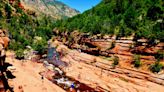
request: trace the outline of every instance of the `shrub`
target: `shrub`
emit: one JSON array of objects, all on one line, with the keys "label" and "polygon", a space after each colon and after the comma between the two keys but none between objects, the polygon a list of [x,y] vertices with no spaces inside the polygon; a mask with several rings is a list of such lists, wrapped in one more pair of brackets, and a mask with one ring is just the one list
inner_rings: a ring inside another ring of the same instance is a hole
[{"label": "shrub", "polygon": [[164,52],[159,50],[159,51],[156,52],[158,53],[153,56],[157,59],[158,62],[161,58],[162,60],[164,56]]},{"label": "shrub", "polygon": [[114,42],[116,41],[112,41],[111,44],[111,46],[106,50],[110,50],[114,48],[116,43]]},{"label": "shrub", "polygon": [[38,51],[38,54],[44,54],[44,53],[46,49],[47,44],[46,46],[46,40],[42,39],[38,41],[33,43],[33,46],[34,50]]},{"label": "shrub", "polygon": [[112,50],[115,46],[115,42],[114,40],[111,44],[110,50],[111,48]]},{"label": "shrub", "polygon": [[153,64],[150,66],[150,70],[154,73],[156,72],[157,73],[161,71],[161,70],[164,66],[158,62],[155,62],[155,64]]},{"label": "shrub", "polygon": [[141,66],[140,55],[134,55],[134,67],[138,67],[137,68]]},{"label": "shrub", "polygon": [[137,68],[141,66],[141,62],[140,57],[141,59],[140,55],[134,55],[133,59],[134,67],[136,67]]},{"label": "shrub", "polygon": [[134,66],[138,68],[139,66],[140,68],[141,64],[140,59],[139,61],[135,61],[134,64]]},{"label": "shrub", "polygon": [[112,64],[114,67],[119,64],[119,57],[118,56],[114,56],[113,60],[113,64]]},{"label": "shrub", "polygon": [[24,59],[24,50],[22,49],[20,49],[16,51],[16,58],[19,59]]}]

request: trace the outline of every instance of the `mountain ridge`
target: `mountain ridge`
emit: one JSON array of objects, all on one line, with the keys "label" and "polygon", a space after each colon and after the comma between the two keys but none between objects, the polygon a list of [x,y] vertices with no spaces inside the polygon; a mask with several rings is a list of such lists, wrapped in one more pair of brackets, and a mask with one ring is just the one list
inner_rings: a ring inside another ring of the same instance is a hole
[{"label": "mountain ridge", "polygon": [[32,10],[40,14],[45,14],[53,17],[57,19],[66,18],[74,16],[80,13],[80,12],[75,9],[71,8],[65,4],[59,1],[55,0],[21,0],[21,1],[27,10],[28,9]]}]

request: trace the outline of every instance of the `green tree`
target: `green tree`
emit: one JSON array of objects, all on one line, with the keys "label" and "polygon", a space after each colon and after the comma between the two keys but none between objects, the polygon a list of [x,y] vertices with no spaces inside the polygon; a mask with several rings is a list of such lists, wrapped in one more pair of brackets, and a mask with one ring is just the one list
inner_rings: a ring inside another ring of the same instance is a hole
[{"label": "green tree", "polygon": [[142,64],[140,59],[140,55],[134,55],[134,62],[133,60],[134,64],[134,67],[138,67],[137,68],[141,66],[141,64]]}]

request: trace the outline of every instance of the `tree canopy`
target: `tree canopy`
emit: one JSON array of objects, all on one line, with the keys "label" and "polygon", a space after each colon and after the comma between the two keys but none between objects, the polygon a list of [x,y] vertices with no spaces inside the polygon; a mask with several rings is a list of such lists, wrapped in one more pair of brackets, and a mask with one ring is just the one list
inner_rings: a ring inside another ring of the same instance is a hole
[{"label": "tree canopy", "polygon": [[[66,20],[60,20],[56,25],[56,27],[63,31],[67,30],[71,32],[75,30],[79,30],[81,32],[88,32],[92,34],[100,34],[98,33],[105,34],[115,34],[115,35],[120,36],[128,36],[134,33],[135,37],[139,38],[143,37],[149,39],[158,39],[162,41],[164,40],[164,21],[163,23],[164,15],[164,8],[162,7],[164,3],[160,0],[102,0],[102,2],[96,6],[89,10],[85,12],[74,17],[70,18]],[[119,32],[115,32],[116,28]],[[117,34],[114,33],[119,33]]]}]

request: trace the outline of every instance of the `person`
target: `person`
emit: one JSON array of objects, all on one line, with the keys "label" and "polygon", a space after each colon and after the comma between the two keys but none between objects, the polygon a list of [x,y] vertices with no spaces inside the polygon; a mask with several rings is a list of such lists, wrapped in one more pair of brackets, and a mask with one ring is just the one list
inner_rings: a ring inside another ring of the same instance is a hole
[{"label": "person", "polygon": [[76,92],[75,88],[74,83],[72,83],[70,88],[69,91],[70,92]]},{"label": "person", "polygon": [[41,75],[42,84],[44,81],[44,77],[45,76]]}]

